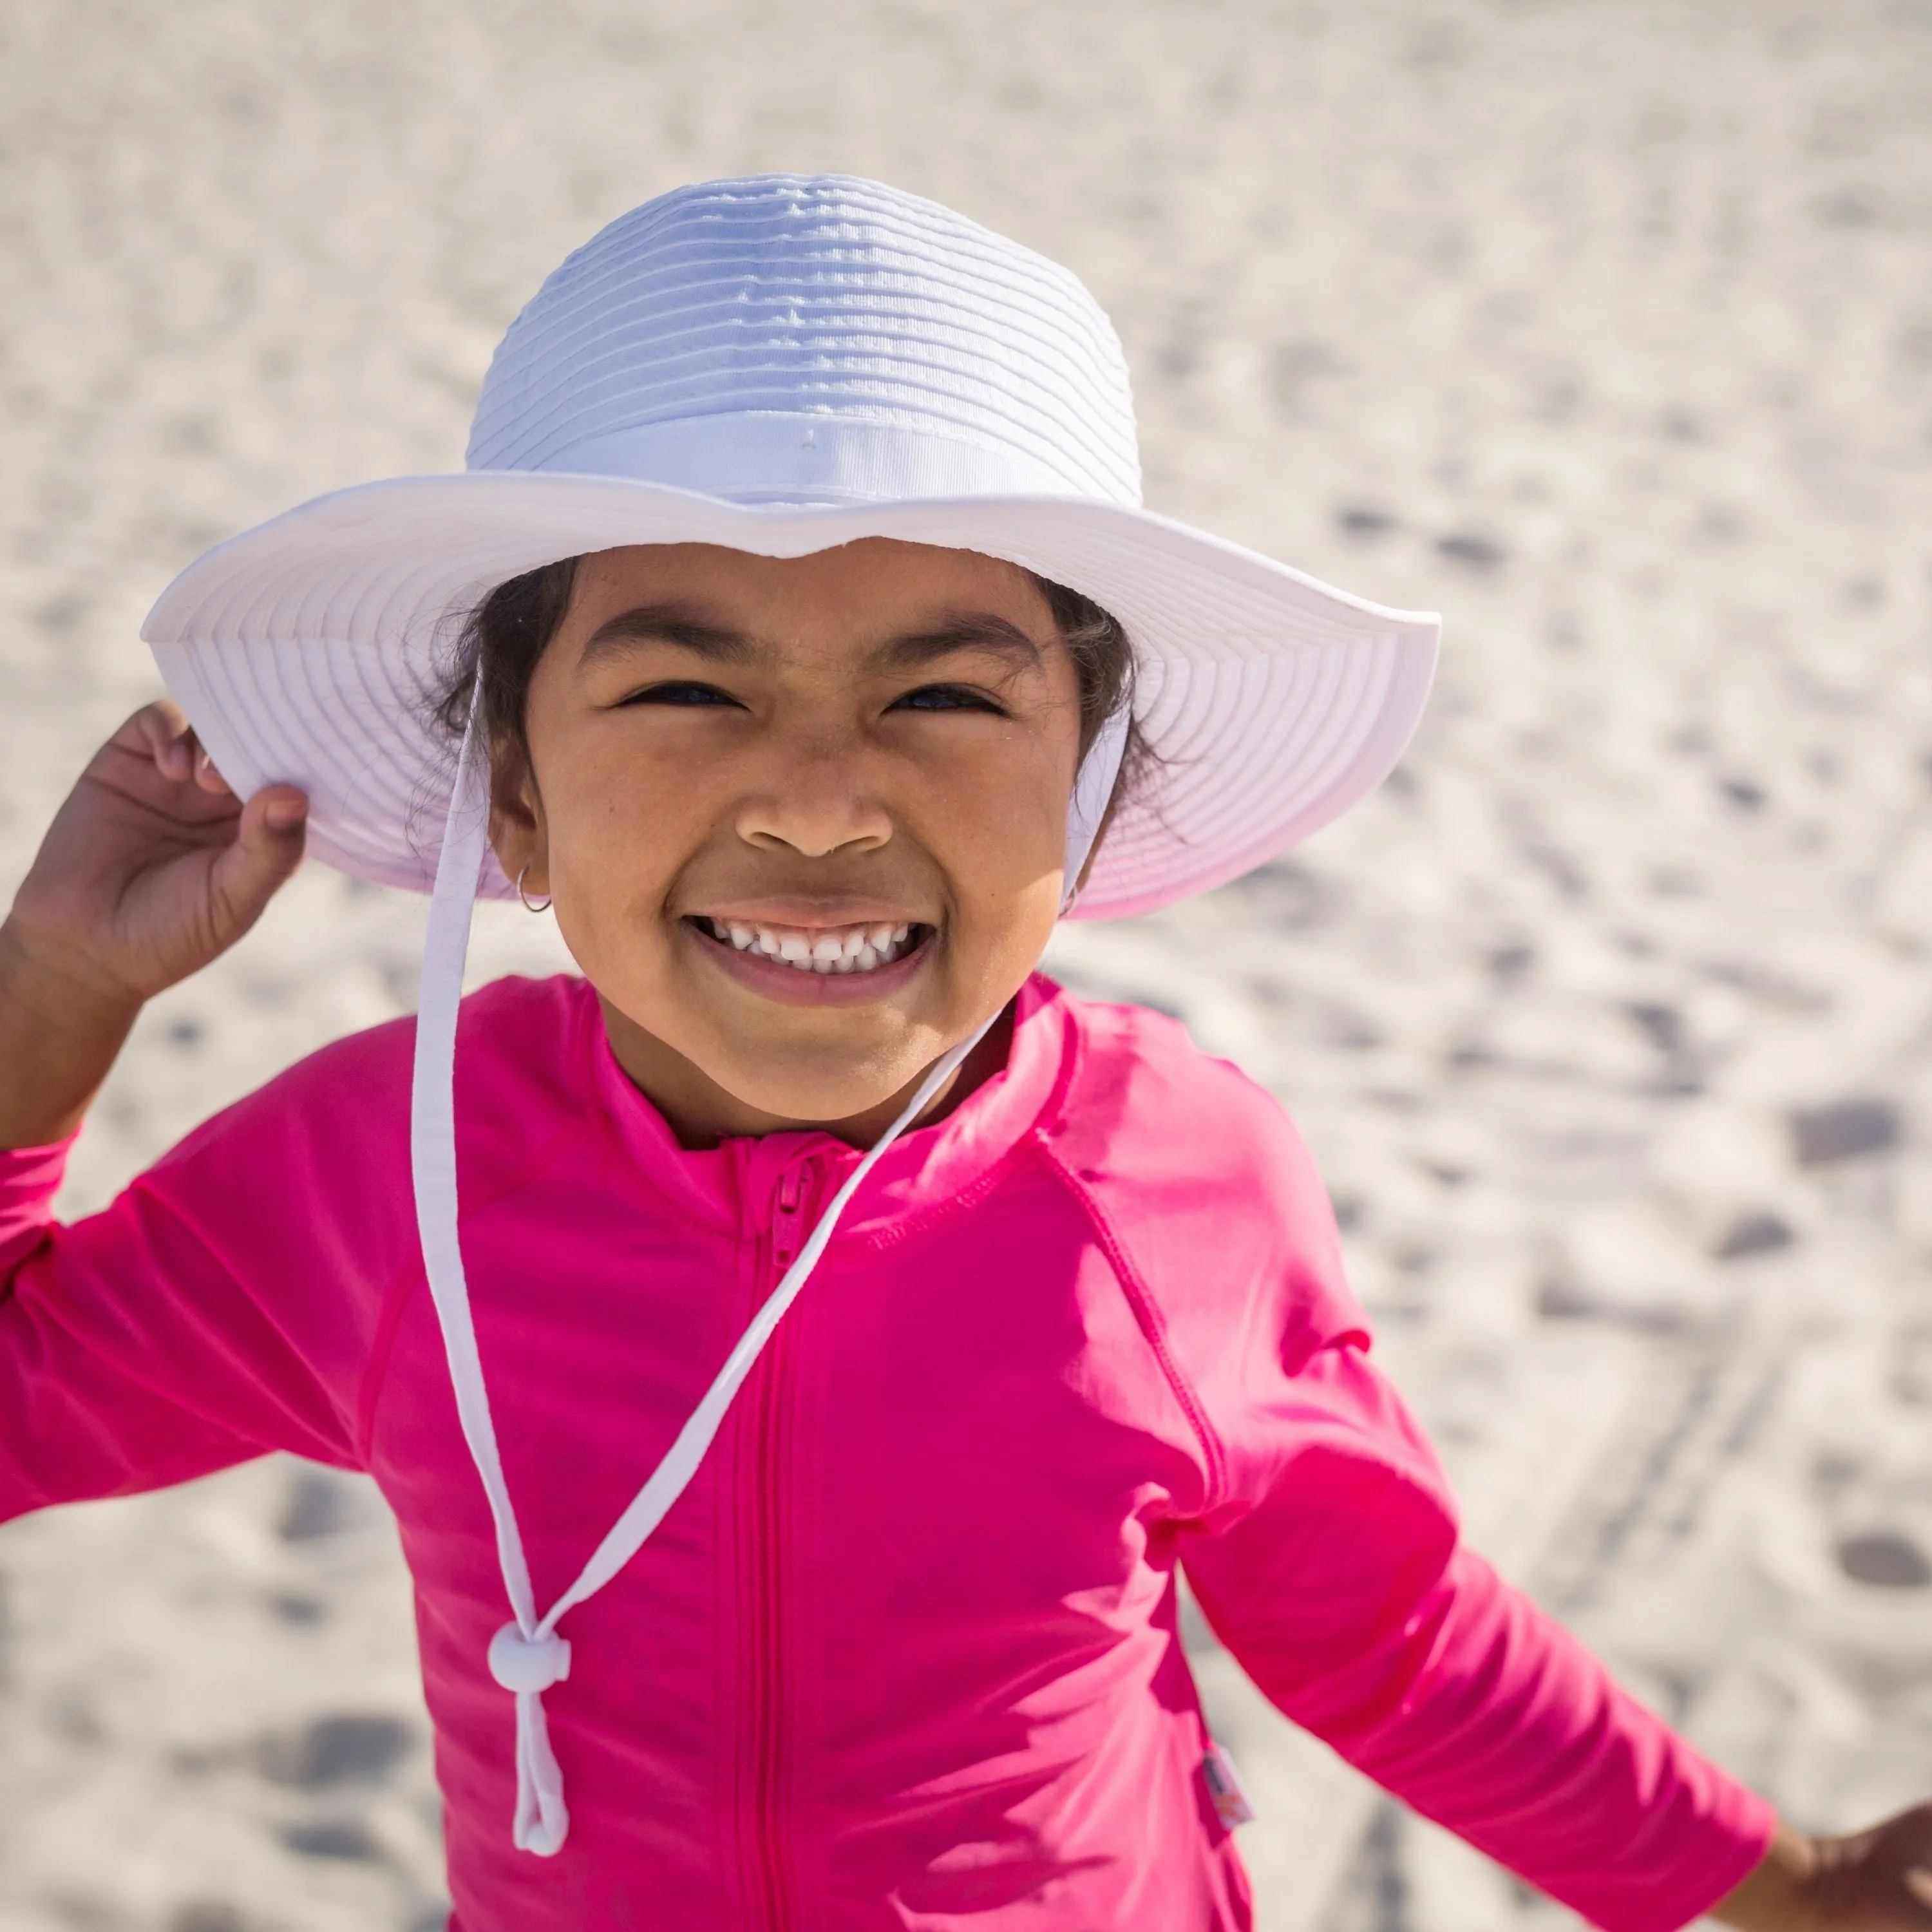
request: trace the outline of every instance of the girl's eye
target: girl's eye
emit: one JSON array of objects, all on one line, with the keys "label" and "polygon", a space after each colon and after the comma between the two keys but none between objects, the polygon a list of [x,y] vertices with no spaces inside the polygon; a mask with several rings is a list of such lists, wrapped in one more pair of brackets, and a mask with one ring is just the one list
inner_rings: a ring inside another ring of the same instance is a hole
[{"label": "girl's eye", "polygon": [[951,685],[935,685],[918,688],[899,697],[889,709],[938,711],[967,710],[1000,714],[1001,708],[985,694],[964,686]]},{"label": "girl's eye", "polygon": [[629,694],[620,702],[622,706],[656,704],[685,706],[736,706],[738,701],[717,687],[693,681],[675,680],[648,686]]}]

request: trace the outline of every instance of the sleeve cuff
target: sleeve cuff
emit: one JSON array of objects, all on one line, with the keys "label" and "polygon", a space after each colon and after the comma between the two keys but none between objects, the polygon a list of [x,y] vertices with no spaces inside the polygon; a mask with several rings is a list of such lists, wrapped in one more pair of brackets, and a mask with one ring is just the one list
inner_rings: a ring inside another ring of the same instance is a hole
[{"label": "sleeve cuff", "polygon": [[51,1223],[53,1200],[64,1178],[68,1157],[75,1138],[70,1136],[59,1143],[43,1147],[0,1150],[0,1256],[6,1255]]},{"label": "sleeve cuff", "polygon": [[1729,1841],[1714,1844],[1710,1858],[1687,1872],[1678,1886],[1647,1904],[1640,1920],[1632,1923],[1628,1932],[1677,1932],[1700,1918],[1756,1869],[1770,1850],[1778,1829],[1779,1816],[1772,1804],[1748,1789],[1727,1780],[1715,1805],[1712,1825]]}]

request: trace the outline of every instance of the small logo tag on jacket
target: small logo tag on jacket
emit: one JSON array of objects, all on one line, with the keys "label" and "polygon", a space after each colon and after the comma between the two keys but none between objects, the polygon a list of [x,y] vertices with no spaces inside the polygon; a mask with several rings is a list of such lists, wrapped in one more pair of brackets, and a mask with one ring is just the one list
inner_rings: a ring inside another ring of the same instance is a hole
[{"label": "small logo tag on jacket", "polygon": [[1210,1738],[1202,1766],[1202,1772],[1216,1816],[1223,1826],[1230,1829],[1253,1820],[1256,1817],[1231,1756],[1222,1744]]}]

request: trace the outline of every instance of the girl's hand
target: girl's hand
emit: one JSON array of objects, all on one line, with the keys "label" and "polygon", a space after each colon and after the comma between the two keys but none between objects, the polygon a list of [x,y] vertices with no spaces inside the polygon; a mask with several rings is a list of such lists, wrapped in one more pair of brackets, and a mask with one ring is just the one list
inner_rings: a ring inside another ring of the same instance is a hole
[{"label": "girl's hand", "polygon": [[1746,1932],[1932,1932],[1932,1804],[1917,1806],[1863,1833],[1814,1838],[1784,1829],[1759,1868],[1712,1911],[1711,1916]]},{"label": "girl's hand", "polygon": [[294,787],[268,787],[244,804],[234,797],[172,704],[161,702],[136,713],[98,753],[55,818],[0,933],[0,1147],[38,1145],[71,1132],[145,1000],[210,963],[248,931],[302,858],[307,801]]},{"label": "girl's hand", "polygon": [[301,859],[307,804],[293,787],[268,787],[244,805],[238,801],[198,744],[178,707],[162,701],[131,717],[93,758],[50,827],[5,924],[16,942],[93,989],[139,1004],[206,966],[244,934]]}]

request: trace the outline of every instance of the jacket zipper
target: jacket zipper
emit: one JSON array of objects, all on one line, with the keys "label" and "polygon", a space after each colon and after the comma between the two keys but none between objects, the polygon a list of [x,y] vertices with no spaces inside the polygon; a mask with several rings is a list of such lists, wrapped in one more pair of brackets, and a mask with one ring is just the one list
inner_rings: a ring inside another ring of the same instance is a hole
[{"label": "jacket zipper", "polygon": [[[789,1748],[786,1723],[789,1698],[781,1573],[783,1556],[782,1522],[789,1464],[789,1436],[794,1364],[789,1315],[768,1344],[759,1378],[752,1433],[752,1460],[749,1491],[752,1625],[748,1654],[752,1890],[755,1902],[752,1922],[764,1932],[791,1932],[796,1922],[795,1892],[788,1833]],[[804,1244],[806,1176],[802,1166],[781,1174],[776,1190],[766,1294],[775,1286]]]}]

